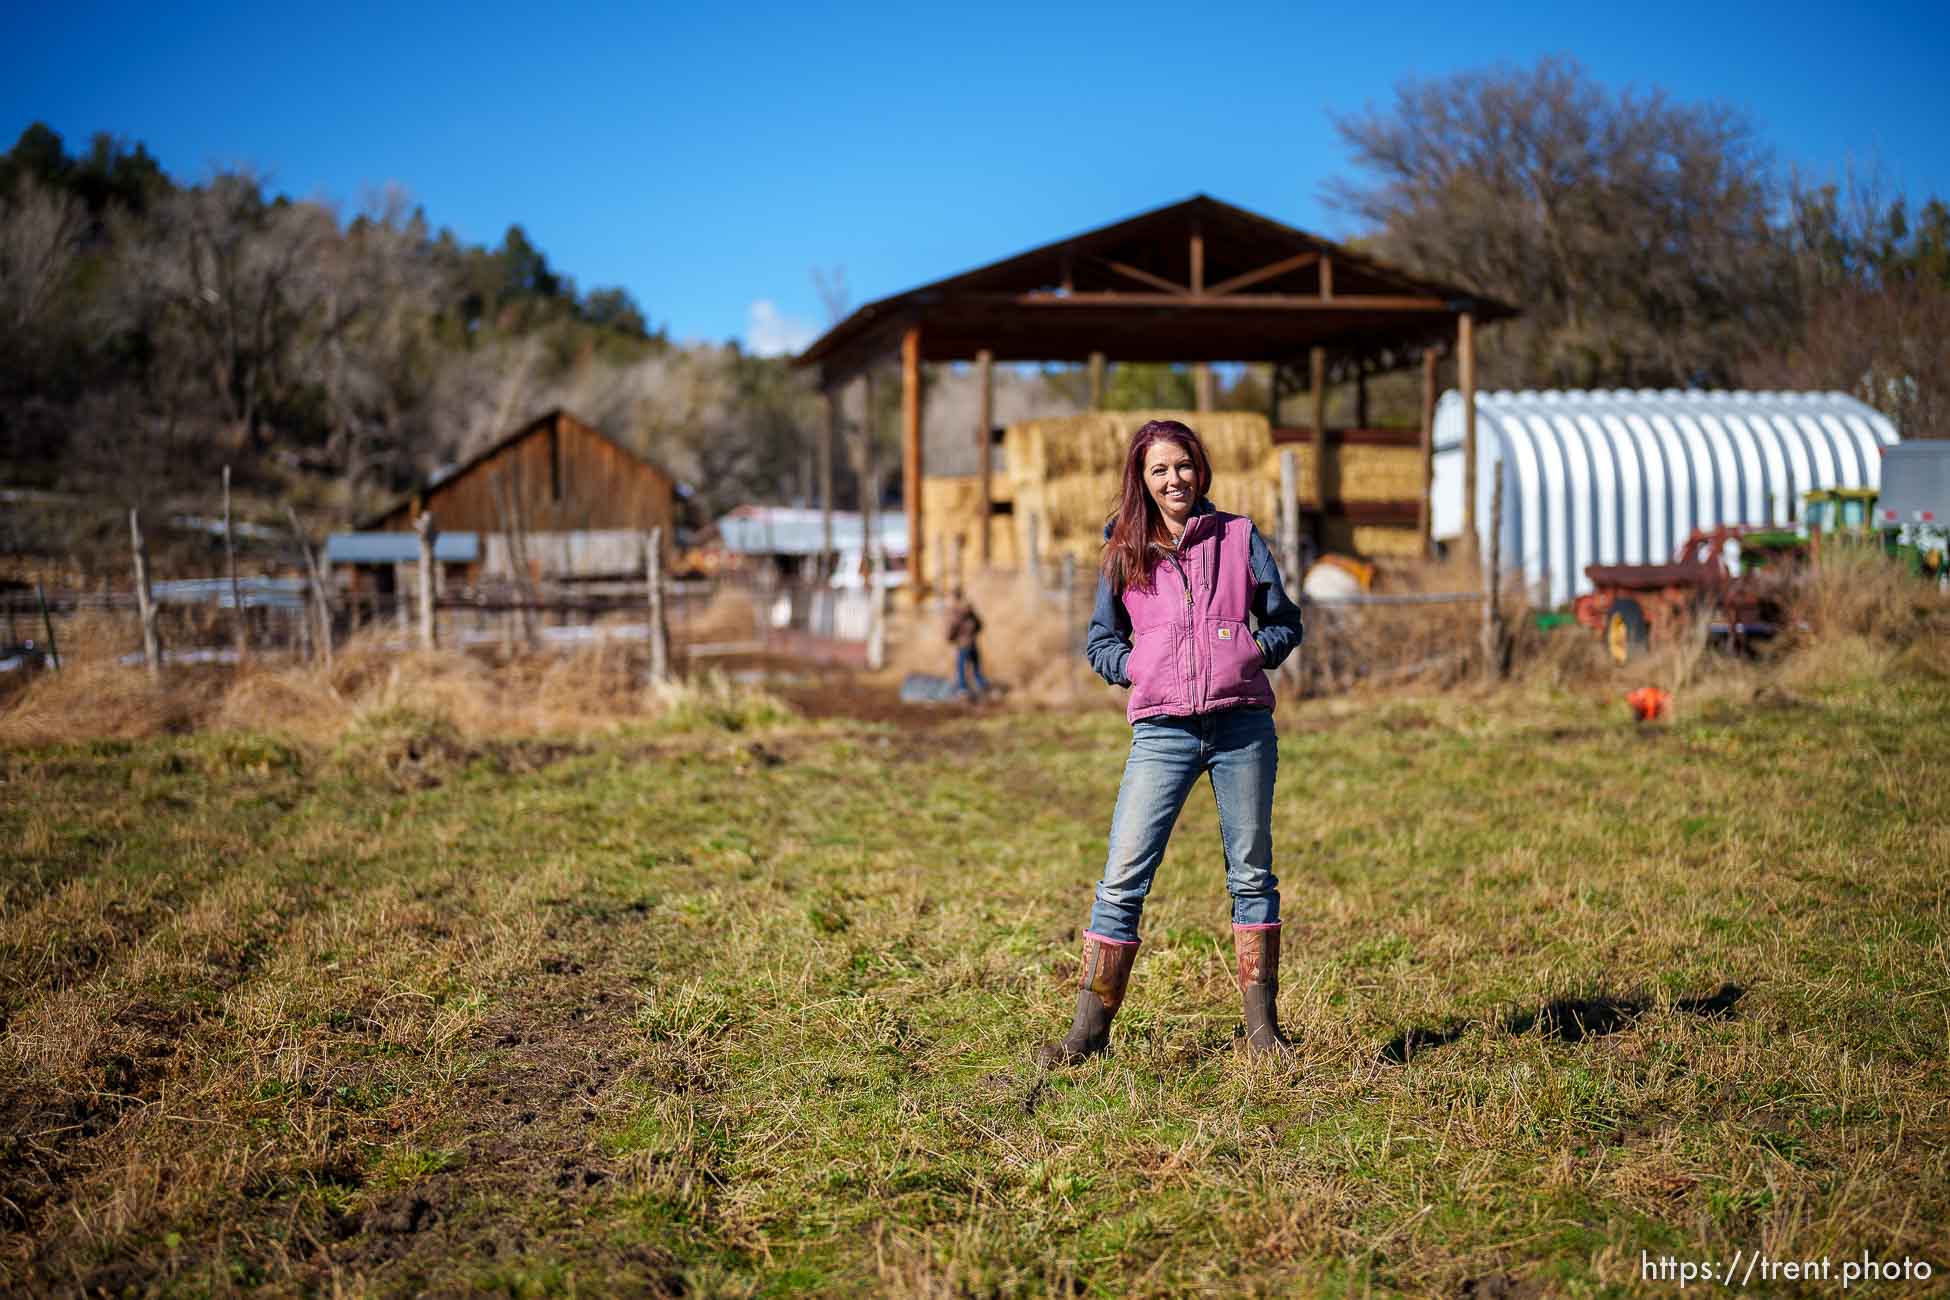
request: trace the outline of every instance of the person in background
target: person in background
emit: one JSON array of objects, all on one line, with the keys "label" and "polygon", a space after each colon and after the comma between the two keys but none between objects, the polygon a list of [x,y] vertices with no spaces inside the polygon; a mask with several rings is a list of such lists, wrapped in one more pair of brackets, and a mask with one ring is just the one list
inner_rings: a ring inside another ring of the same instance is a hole
[{"label": "person in background", "polygon": [[991,689],[982,671],[979,644],[982,621],[962,589],[958,586],[952,589],[948,617],[948,639],[956,648],[955,686],[958,693],[984,695]]},{"label": "person in background", "polygon": [[1302,640],[1301,611],[1287,595],[1273,557],[1250,519],[1220,512],[1206,498],[1212,479],[1209,458],[1196,432],[1178,421],[1156,420],[1136,429],[1127,447],[1118,510],[1106,527],[1103,563],[1085,651],[1094,669],[1113,686],[1128,687],[1132,740],[1108,836],[1107,860],[1086,929],[1074,1022],[1067,1036],[1040,1048],[1044,1066],[1074,1064],[1106,1049],[1111,1020],[1123,1000],[1139,943],[1138,926],[1146,896],[1184,802],[1201,774],[1209,774],[1218,809],[1244,1024],[1243,1047],[1254,1055],[1291,1055],[1277,1017],[1280,899],[1273,863],[1271,821],[1277,757],[1270,670],[1278,667]]}]

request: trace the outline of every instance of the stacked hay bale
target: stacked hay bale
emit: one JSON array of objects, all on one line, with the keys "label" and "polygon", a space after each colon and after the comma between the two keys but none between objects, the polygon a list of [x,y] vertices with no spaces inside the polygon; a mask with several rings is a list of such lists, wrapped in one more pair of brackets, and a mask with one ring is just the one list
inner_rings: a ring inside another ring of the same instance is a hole
[{"label": "stacked hay bale", "polygon": [[1272,447],[1270,425],[1263,415],[1239,412],[1130,411],[1101,413],[1027,421],[1008,427],[1004,444],[1019,552],[1025,559],[1030,552],[1030,528],[1036,529],[1036,549],[1045,559],[1073,553],[1086,567],[1097,562],[1104,527],[1117,504],[1126,449],[1135,430],[1152,419],[1175,419],[1197,429],[1211,459],[1214,476],[1210,497],[1221,510],[1251,516],[1268,537],[1277,534],[1277,462],[1270,482],[1261,469]]},{"label": "stacked hay bale", "polygon": [[[980,564],[980,531],[986,521],[990,535],[992,564],[1009,570],[1020,566],[1016,532],[1010,514],[985,512],[982,507],[979,475],[925,476],[922,486],[923,513],[929,535],[924,561],[930,583],[941,583],[953,578],[947,571],[954,539],[960,540],[964,578]],[[1011,502],[1011,488],[1004,474],[991,475],[991,489],[996,505]]]},{"label": "stacked hay bale", "polygon": [[[1350,502],[1414,501],[1422,496],[1423,454],[1418,446],[1382,446],[1359,444],[1343,444],[1334,449],[1342,498]],[[1420,531],[1412,525],[1357,525],[1352,528],[1354,554],[1379,557],[1418,558],[1424,553]]]},{"label": "stacked hay bale", "polygon": [[[1423,464],[1421,449],[1414,445],[1381,445],[1331,440],[1323,473],[1326,498],[1352,505],[1414,501],[1421,496]],[[1330,532],[1327,547],[1367,556],[1414,558],[1423,554],[1420,533],[1411,525],[1346,524]],[[1262,463],[1261,474],[1277,497],[1282,453],[1294,452],[1304,510],[1317,508],[1309,495],[1315,448],[1310,442],[1272,446]]]}]

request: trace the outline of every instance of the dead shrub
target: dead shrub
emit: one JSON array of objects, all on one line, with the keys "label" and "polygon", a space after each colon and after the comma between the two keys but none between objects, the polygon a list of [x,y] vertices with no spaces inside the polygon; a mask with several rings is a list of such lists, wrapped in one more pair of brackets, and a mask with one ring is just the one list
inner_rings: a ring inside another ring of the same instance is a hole
[{"label": "dead shrub", "polygon": [[1821,564],[1806,574],[1792,598],[1792,621],[1805,625],[1807,638],[1818,641],[1851,636],[1860,637],[1893,649],[1902,649],[1923,636],[1943,633],[1950,618],[1950,598],[1934,583],[1916,578],[1895,561],[1871,548],[1830,545],[1824,548]]},{"label": "dead shrub", "polygon": [[63,660],[63,668],[36,676],[0,718],[0,744],[37,745],[92,738],[132,739],[193,731],[215,713],[224,691],[220,674],[201,671],[173,671],[153,683],[142,666],[127,667],[108,659]]}]

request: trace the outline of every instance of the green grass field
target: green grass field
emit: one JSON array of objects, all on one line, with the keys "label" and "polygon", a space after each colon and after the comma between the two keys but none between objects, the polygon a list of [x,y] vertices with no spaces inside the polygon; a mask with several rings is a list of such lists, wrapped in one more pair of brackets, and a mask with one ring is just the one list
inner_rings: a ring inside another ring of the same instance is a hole
[{"label": "green grass field", "polygon": [[[1918,1258],[1950,1270],[1950,953],[1944,934],[1950,855],[1950,683],[1858,683],[1704,700],[1669,728],[1637,729],[1619,703],[1538,691],[1283,708],[1276,841],[1287,924],[1282,1009],[1299,1051],[1285,1070],[1238,1059],[1226,902],[1209,786],[1195,791],[1153,895],[1144,945],[1108,1058],[1043,1077],[1028,1056],[1068,1022],[1078,943],[1129,732],[1115,714],[954,717],[932,727],[711,719],[591,741],[474,743],[411,715],[379,715],[329,750],[245,733],[1,751],[0,1289],[148,1294],[473,1292],[500,1294],[1572,1294],[1638,1291],[1642,1255]],[[1645,1003],[1629,1026],[1572,1043],[1501,1024],[1551,997],[1600,993]],[[1672,1004],[1734,981],[1748,990],[1726,1018],[1687,1014]],[[1414,1027],[1462,1032],[1398,1065],[1382,1049]]]}]

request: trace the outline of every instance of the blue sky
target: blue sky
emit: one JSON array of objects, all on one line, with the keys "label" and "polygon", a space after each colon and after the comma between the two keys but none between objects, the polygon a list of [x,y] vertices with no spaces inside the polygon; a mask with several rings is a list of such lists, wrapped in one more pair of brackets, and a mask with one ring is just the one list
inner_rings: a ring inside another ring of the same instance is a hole
[{"label": "blue sky", "polygon": [[196,180],[218,164],[254,164],[286,192],[356,203],[372,187],[395,182],[466,240],[493,243],[515,221],[582,287],[622,283],[677,338],[742,339],[768,349],[801,344],[822,318],[811,270],[842,268],[856,304],[1200,191],[1333,236],[1352,232],[1321,195],[1324,181],[1350,172],[1329,115],[1387,101],[1399,79],[1567,53],[1612,86],[1663,86],[1682,100],[1722,100],[1748,112],[1781,162],[1824,179],[1866,164],[1899,192],[1950,195],[1950,20],[1942,4],[1471,4],[1467,5],[1123,4],[1112,6],[517,5],[485,0],[471,5],[17,4],[0,17],[0,148],[38,118],[79,146],[97,129],[144,141],[176,177]]}]

